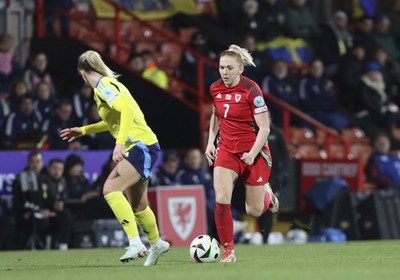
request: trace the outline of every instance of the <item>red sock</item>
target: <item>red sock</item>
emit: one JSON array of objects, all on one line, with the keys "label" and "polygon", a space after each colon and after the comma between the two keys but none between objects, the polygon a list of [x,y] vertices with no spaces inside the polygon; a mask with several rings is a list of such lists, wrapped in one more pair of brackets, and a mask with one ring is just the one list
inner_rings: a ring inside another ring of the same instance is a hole
[{"label": "red sock", "polygon": [[233,221],[231,211],[231,205],[229,204],[222,204],[216,203],[215,218],[215,222],[217,229],[218,235],[220,240],[220,244],[223,245],[225,250],[233,250],[234,246],[233,229]]},{"label": "red sock", "polygon": [[262,213],[263,214],[268,210],[271,203],[271,200],[269,192],[265,191],[264,194],[264,207]]}]

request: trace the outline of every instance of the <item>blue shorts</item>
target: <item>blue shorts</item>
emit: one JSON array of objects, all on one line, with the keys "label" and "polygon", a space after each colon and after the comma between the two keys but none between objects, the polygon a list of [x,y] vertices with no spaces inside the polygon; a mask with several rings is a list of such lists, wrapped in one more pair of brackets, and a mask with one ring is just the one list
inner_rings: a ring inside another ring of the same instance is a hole
[{"label": "blue shorts", "polygon": [[133,148],[130,149],[128,157],[126,158],[132,165],[140,174],[142,180],[150,179],[152,174],[151,170],[153,166],[157,160],[160,152],[160,147],[158,143],[153,144],[148,146],[138,141]]}]

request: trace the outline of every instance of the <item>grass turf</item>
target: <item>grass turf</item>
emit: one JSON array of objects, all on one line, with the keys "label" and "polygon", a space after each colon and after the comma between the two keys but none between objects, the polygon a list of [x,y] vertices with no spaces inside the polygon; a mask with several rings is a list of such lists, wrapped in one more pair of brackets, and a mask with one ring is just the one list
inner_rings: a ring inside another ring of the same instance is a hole
[{"label": "grass turf", "polygon": [[78,249],[61,252],[56,250],[48,251],[16,251],[0,253],[0,280],[12,279],[37,280],[79,279],[90,280],[137,279],[166,280],[187,279],[191,280],[238,279],[248,280],[255,279],[268,279],[273,280],[286,279],[306,280],[355,279],[370,280],[400,279],[400,241],[364,241],[337,244],[329,243],[310,243],[303,245],[290,244],[275,246],[236,245],[236,252],[239,261],[233,264],[198,264],[191,261],[188,248],[184,247],[174,247],[166,254],[160,258],[156,267],[143,267],[143,259],[125,264],[119,263],[119,258],[124,252],[124,248],[102,249]]}]

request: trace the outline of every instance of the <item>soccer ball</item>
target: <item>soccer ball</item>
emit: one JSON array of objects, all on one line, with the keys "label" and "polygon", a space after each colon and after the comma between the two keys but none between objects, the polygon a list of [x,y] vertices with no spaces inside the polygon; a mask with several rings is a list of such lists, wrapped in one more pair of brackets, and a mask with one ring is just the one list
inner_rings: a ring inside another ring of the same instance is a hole
[{"label": "soccer ball", "polygon": [[212,263],[217,261],[220,255],[220,250],[219,245],[216,239],[208,235],[200,235],[193,239],[190,245],[190,256],[194,262],[203,263]]}]

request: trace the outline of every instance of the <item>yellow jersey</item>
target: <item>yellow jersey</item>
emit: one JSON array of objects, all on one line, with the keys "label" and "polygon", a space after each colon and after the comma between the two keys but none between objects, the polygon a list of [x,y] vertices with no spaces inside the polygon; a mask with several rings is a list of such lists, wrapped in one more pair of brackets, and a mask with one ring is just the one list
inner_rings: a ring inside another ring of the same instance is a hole
[{"label": "yellow jersey", "polygon": [[103,76],[94,89],[94,99],[96,103],[99,114],[102,119],[100,122],[93,124],[81,127],[83,135],[91,134],[105,131],[109,131],[116,140],[116,144],[123,144],[125,147],[125,151],[129,151],[138,141],[146,145],[151,145],[158,142],[157,137],[146,122],[142,111],[137,103],[132,96],[129,91],[124,85],[114,78]]}]

